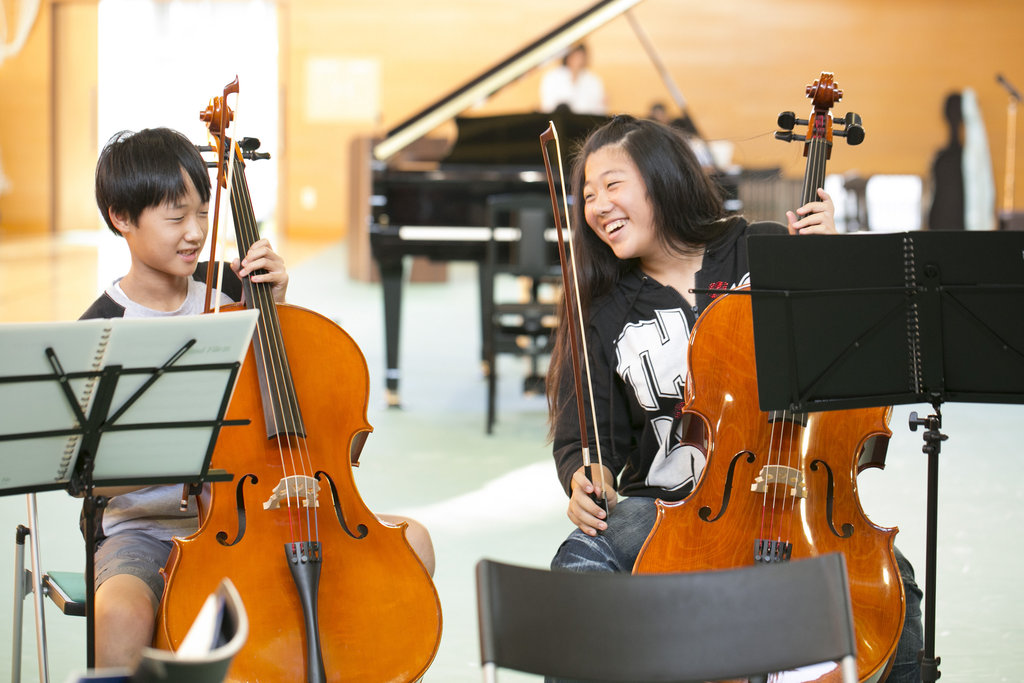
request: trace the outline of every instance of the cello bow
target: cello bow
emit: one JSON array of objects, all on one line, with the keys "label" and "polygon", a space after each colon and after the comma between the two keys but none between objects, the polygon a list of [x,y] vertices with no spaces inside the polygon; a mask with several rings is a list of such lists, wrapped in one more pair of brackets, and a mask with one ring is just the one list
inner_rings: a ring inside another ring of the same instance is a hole
[{"label": "cello bow", "polygon": [[[599,475],[601,496],[591,493],[590,498],[604,510],[607,519],[609,510],[596,414],[594,408],[593,389],[583,314],[581,307],[575,255],[573,244],[575,237],[569,224],[568,202],[559,140],[554,122],[549,120],[549,127],[539,136],[542,150],[556,231],[562,281],[564,308],[563,315],[566,321],[573,372],[575,394],[580,430],[582,461],[588,481],[594,482],[584,399],[581,366],[585,369],[594,431],[593,435]],[[557,191],[549,151],[551,143],[555,148],[555,156],[558,165],[559,181],[562,188],[561,202]],[[565,247],[562,215],[570,235],[568,254]]]}]

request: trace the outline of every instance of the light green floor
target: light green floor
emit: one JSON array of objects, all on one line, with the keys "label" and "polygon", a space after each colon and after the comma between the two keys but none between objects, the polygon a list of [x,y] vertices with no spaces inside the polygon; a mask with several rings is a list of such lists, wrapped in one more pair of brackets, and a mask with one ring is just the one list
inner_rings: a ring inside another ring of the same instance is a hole
[{"label": "light green floor", "polygon": [[[546,443],[544,399],[519,395],[520,367],[515,359],[502,359],[498,425],[493,436],[484,436],[485,386],[479,368],[478,306],[473,269],[453,266],[449,283],[408,285],[404,304],[402,352],[402,410],[388,409],[384,404],[381,294],[378,286],[347,281],[341,245],[291,268],[290,300],[339,320],[365,352],[372,381],[367,411],[374,429],[354,477],[370,509],[412,515],[430,527],[437,556],[436,583],[445,615],[440,650],[425,680],[442,683],[479,680],[473,566],[482,557],[543,567],[570,528]],[[1020,439],[1024,407],[952,404],[944,406],[944,432],[949,435],[941,455],[937,621],[937,649],[944,681],[994,682],[1024,680],[1024,628],[1018,618],[1024,590],[1019,580],[1024,509]],[[897,542],[924,579],[926,460],[920,435],[906,428],[909,411],[930,412],[927,405],[896,407],[886,470],[866,472],[859,480],[862,508],[878,524],[900,526]],[[79,504],[60,492],[40,495],[43,563],[47,568],[78,570],[85,559],[77,525]],[[49,636],[51,680],[59,682],[85,665],[85,619],[64,617],[48,603],[46,618]],[[0,585],[13,586],[15,525],[26,520],[24,496],[0,498],[0,517],[9,528],[9,542],[0,548]],[[23,681],[37,680],[31,602],[25,601]],[[0,590],[0,643],[11,643],[11,593]],[[10,650],[0,656],[0,678],[9,670]],[[601,647],[600,625],[594,625],[594,644]],[[526,679],[509,673],[502,680]]]}]

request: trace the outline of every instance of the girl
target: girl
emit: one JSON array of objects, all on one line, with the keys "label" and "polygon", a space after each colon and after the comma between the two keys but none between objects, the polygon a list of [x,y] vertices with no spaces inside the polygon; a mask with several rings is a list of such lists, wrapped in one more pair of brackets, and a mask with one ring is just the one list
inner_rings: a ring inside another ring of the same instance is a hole
[{"label": "girl", "polygon": [[[579,571],[630,571],[656,517],[655,499],[682,500],[692,491],[705,464],[702,451],[684,444],[677,417],[684,400],[683,388],[690,331],[715,294],[697,294],[690,290],[727,290],[749,282],[746,237],[752,234],[835,234],[833,204],[827,193],[818,189],[819,200],[787,213],[788,227],[775,223],[748,223],[744,218],[726,214],[717,186],[704,172],[686,141],[670,127],[653,121],[619,115],[591,134],[575,161],[571,180],[575,198],[574,234],[582,310],[587,326],[593,392],[603,467],[594,469],[593,483],[585,476],[565,319],[561,320],[547,383],[557,472],[569,499],[567,514],[576,527],[552,560],[552,568]],[[909,563],[896,552],[907,594],[907,617],[896,666],[906,660],[910,679],[891,676],[889,680],[918,680],[916,656],[921,644],[919,592]],[[589,497],[592,492],[607,498],[609,515]]]}]

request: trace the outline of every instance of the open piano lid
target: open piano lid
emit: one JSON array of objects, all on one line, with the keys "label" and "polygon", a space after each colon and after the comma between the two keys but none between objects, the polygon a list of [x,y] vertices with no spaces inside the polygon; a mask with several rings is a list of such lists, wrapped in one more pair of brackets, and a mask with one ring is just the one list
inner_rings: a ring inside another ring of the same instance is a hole
[{"label": "open piano lid", "polygon": [[[539,165],[540,154],[536,140],[539,136],[538,131],[544,131],[552,121],[562,137],[567,140],[582,138],[609,119],[604,116],[573,113],[564,106],[550,113],[523,113],[478,117],[456,117],[457,139],[450,152],[444,159],[444,163],[530,165]],[[533,143],[524,146],[524,140]]]},{"label": "open piano lid", "polygon": [[[625,12],[643,0],[602,0],[495,66],[391,129],[383,140],[373,147],[373,156],[383,162],[436,128],[541,64],[609,21]],[[538,130],[546,129],[550,115],[537,114],[543,123]],[[469,118],[459,120],[460,138],[464,127]],[[483,117],[493,119],[502,117]]]}]

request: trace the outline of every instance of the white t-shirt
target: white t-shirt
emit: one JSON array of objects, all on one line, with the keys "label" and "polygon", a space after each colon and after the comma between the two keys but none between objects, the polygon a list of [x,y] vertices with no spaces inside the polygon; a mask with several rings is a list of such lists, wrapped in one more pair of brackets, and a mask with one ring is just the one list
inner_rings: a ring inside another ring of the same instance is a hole
[{"label": "white t-shirt", "polygon": [[585,114],[604,115],[607,110],[603,83],[597,75],[586,69],[582,70],[574,80],[571,72],[566,66],[560,66],[546,73],[542,79],[540,88],[541,110],[548,113],[562,104],[566,104],[574,113]]},{"label": "white t-shirt", "polygon": [[[157,539],[168,541],[174,536],[185,537],[197,531],[197,510],[194,498],[189,498],[187,510],[180,510],[183,485],[172,484],[150,486],[112,497],[103,513],[103,533],[108,536],[117,532],[132,529],[144,530]],[[204,312],[206,284],[190,278],[188,294],[181,307],[174,311],[159,311],[142,306],[131,300],[119,286],[120,278],[106,289],[106,294],[125,308],[124,318],[163,317],[200,314]],[[221,304],[231,303],[231,299],[222,293]]]}]

